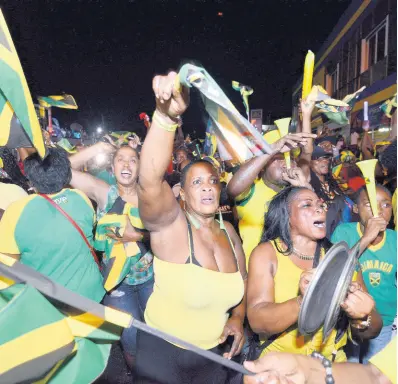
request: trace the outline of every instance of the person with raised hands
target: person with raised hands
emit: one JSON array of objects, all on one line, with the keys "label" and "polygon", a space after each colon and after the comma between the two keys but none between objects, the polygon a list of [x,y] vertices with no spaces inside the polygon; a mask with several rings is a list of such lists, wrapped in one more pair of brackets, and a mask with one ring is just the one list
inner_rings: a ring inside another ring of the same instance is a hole
[{"label": "person with raised hands", "polygon": [[[264,213],[267,212],[269,203],[276,194],[290,184],[290,181],[296,179],[298,172],[295,161],[291,161],[291,169],[287,170],[285,159],[283,153],[290,151],[295,148],[307,146],[308,142],[317,136],[310,133],[305,133],[289,134],[281,138],[276,130],[264,135],[265,140],[270,144],[273,150],[273,154],[265,154],[251,159],[241,166],[229,182],[227,189],[230,196],[235,199],[236,207],[239,219],[239,229],[242,240],[247,263],[248,264],[250,255],[253,249],[257,246],[260,241],[264,220]],[[298,186],[308,186],[307,182],[304,178],[300,177]]]},{"label": "person with raised hands", "polygon": [[[129,145],[121,145],[122,139],[114,145],[110,144],[111,138],[108,143],[100,142],[70,157],[72,169],[72,177],[70,184],[86,193],[88,197],[97,203],[97,221],[94,247],[98,251],[103,253],[102,262],[105,288],[108,292],[104,299],[104,304],[113,307],[129,312],[140,321],[144,321],[144,312],[147,301],[153,289],[153,256],[149,248],[149,233],[145,229],[139,216],[137,190],[138,170],[140,161],[138,150]],[[104,181],[85,172],[78,171],[82,165],[99,154],[111,158],[112,172],[116,180],[116,185],[110,185]],[[125,328],[122,334],[121,341],[125,359],[130,369],[134,367],[136,351],[136,327]]]},{"label": "person with raised hands", "polygon": [[331,237],[333,242],[345,241],[351,248],[360,240],[362,254],[359,259],[359,264],[366,288],[375,300],[376,307],[383,320],[383,326],[379,335],[372,340],[364,341],[361,345],[351,344],[348,353],[350,361],[367,363],[369,359],[381,350],[390,342],[392,335],[392,326],[397,313],[396,277],[397,273],[397,232],[387,228],[392,215],[392,200],[391,191],[380,185],[376,185],[376,194],[378,214],[374,218],[369,196],[365,187],[358,191],[354,211],[359,214],[360,222],[356,223],[345,223],[338,226]]},{"label": "person with raised hands", "polygon": [[[181,116],[189,105],[188,89],[177,87],[177,73],[171,72],[166,76],[155,76],[152,83],[157,103],[151,126],[142,148],[138,190],[140,216],[151,235],[151,245],[154,255],[155,284],[153,293],[149,299],[145,313],[145,321],[151,326],[207,350],[213,351],[230,359],[241,352],[244,342],[243,323],[245,316],[245,302],[246,272],[245,261],[240,239],[230,223],[216,220],[216,213],[219,207],[220,185],[218,172],[211,163],[202,160],[191,162],[182,170],[180,195],[183,202],[183,209],[178,203],[169,185],[163,178],[172,153],[175,133]],[[139,331],[138,340],[137,373],[141,378],[161,383],[227,383],[228,372],[221,366],[167,341]],[[223,344],[230,335],[233,339],[232,347],[224,353]]]}]

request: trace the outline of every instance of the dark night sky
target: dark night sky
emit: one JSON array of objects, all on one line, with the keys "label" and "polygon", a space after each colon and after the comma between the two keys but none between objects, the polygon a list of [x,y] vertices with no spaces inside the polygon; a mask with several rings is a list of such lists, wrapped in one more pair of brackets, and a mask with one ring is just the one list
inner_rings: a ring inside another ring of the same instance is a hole
[{"label": "dark night sky", "polygon": [[[143,111],[151,114],[155,105],[150,84],[153,74],[167,71],[191,60],[202,65],[216,80],[239,110],[243,111],[240,95],[231,89],[231,79],[254,87],[254,93],[250,98],[251,108],[263,108],[265,115],[271,112],[273,118],[290,116],[292,87],[300,75],[307,48],[317,51],[349,4],[349,0],[182,0],[78,1],[0,0],[8,24],[23,66],[33,96],[68,93],[74,96],[79,106],[79,111],[54,110],[54,116],[59,118],[61,125],[77,121],[90,130],[100,124],[102,112],[108,130],[143,130],[143,125],[138,119],[138,114]],[[197,97],[192,97],[191,107],[184,117],[185,131],[195,130],[203,136],[205,127],[205,115]],[[223,17],[218,17],[217,12],[223,12]]]}]

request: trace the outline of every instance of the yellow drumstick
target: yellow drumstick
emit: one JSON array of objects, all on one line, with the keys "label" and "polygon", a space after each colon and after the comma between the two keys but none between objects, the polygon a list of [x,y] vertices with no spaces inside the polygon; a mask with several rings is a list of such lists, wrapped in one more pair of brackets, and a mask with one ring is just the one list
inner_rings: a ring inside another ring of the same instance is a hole
[{"label": "yellow drumstick", "polygon": [[[279,131],[280,135],[281,138],[287,135],[288,133],[291,118],[284,118],[275,121],[275,125],[276,125]],[[287,169],[291,169],[290,152],[285,152],[284,155]]]},{"label": "yellow drumstick", "polygon": [[378,160],[377,159],[368,160],[357,162],[356,164],[361,171],[364,177],[371,207],[372,208],[373,216],[378,216],[378,211],[376,193],[375,169]]},{"label": "yellow drumstick", "polygon": [[311,91],[312,87],[313,78],[314,64],[315,57],[313,52],[309,50],[306,56],[304,66],[304,71],[302,89],[302,98],[304,101]]}]

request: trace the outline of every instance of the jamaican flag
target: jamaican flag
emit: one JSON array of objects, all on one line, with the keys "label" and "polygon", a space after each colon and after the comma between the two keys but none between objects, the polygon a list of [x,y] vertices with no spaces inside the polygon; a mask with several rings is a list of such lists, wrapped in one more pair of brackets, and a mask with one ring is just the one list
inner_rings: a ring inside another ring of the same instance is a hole
[{"label": "jamaican flag", "polygon": [[236,81],[232,81],[232,88],[235,90],[240,92],[242,97],[244,106],[245,106],[246,113],[249,119],[249,110],[250,110],[249,106],[248,97],[253,94],[254,90],[250,87],[246,85],[240,83]]},{"label": "jamaican flag", "polygon": [[137,232],[146,232],[139,216],[138,208],[134,207],[130,204],[118,197],[111,208],[97,223],[94,247],[98,250],[104,252],[104,268],[103,272],[104,278],[104,287],[108,292],[116,286],[129,274],[132,267],[136,270],[135,274],[137,275],[146,273],[148,269],[152,267],[153,256],[146,244],[140,241],[136,242],[117,242],[107,236],[109,228],[118,228],[119,236],[123,236],[128,220]]},{"label": "jamaican flag", "polygon": [[249,121],[239,114],[237,110],[218,85],[205,69],[190,64],[186,64],[180,69],[178,78],[181,85],[191,88],[193,86],[200,92],[206,109],[214,125],[214,131],[220,151],[220,155],[223,160],[231,160],[236,163],[241,163],[249,159],[254,156],[258,156],[272,151],[269,146],[258,131],[251,125]]},{"label": "jamaican flag", "polygon": [[109,135],[115,143],[119,140],[120,140],[120,145],[123,145],[128,144],[129,138],[134,136],[134,133],[132,132],[118,131],[113,131],[115,132],[111,132]]},{"label": "jamaican flag", "polygon": [[122,327],[128,327],[131,322],[131,315],[103,306],[89,299],[79,295],[54,282],[47,277],[7,256],[0,254],[0,277],[6,277],[12,285],[0,290],[0,326],[3,331],[0,334],[0,383],[21,383],[19,382],[62,384],[67,383],[92,383],[101,375],[106,366],[112,342],[118,340]]},{"label": "jamaican flag", "polygon": [[[7,256],[0,254],[0,274],[21,283],[26,283],[27,286],[15,284],[11,288],[0,291],[0,325],[3,331],[0,336],[0,383],[26,382],[38,384],[91,383],[104,371],[110,348],[109,342],[118,338],[116,329],[134,326],[139,329],[168,341],[245,375],[254,374],[237,363],[226,359],[213,352],[202,349],[176,337],[149,326],[135,319],[129,314],[101,305],[66,288],[52,281],[47,277]],[[54,300],[49,307],[41,294],[48,300]],[[80,313],[73,313],[71,308],[76,308]],[[31,311],[37,318],[31,318]],[[116,328],[106,328],[104,324]],[[65,317],[60,316],[56,310]],[[5,326],[8,332],[4,332]]]},{"label": "jamaican flag", "polygon": [[46,149],[43,138],[40,125],[38,120],[24,73],[8,28],[1,10],[0,11],[0,146],[7,146],[12,148],[21,147],[29,147],[34,146],[42,158],[46,156]]},{"label": "jamaican flag", "polygon": [[53,96],[46,96],[48,97],[39,96],[38,99],[40,106],[46,108],[54,107],[68,109],[78,109],[78,107],[74,98],[72,95],[68,95],[64,94],[65,95]]}]

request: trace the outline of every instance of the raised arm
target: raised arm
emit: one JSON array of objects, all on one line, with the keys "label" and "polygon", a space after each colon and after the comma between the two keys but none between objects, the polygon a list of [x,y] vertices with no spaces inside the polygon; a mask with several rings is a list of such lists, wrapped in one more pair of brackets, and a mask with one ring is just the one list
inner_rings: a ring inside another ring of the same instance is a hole
[{"label": "raised arm", "polygon": [[151,231],[156,231],[174,222],[180,212],[180,208],[169,185],[163,178],[171,159],[175,134],[178,124],[179,117],[184,113],[189,103],[189,94],[187,89],[177,86],[176,72],[171,72],[166,76],[155,76],[153,80],[153,88],[156,99],[156,108],[151,125],[142,148],[140,161],[138,194],[139,202],[140,216],[146,228]]},{"label": "raised arm", "polygon": [[275,303],[275,297],[274,276],[276,272],[277,262],[275,251],[270,243],[263,243],[256,247],[252,253],[249,260],[249,272],[247,296],[247,314],[250,325],[254,332],[259,333],[264,333],[270,335],[276,334],[284,331],[297,322],[300,308],[299,302],[300,298],[295,297],[282,303]]},{"label": "raised arm", "polygon": [[99,154],[109,154],[113,153],[117,148],[108,143],[102,142],[97,142],[97,143],[84,149],[69,157],[72,169],[76,170],[80,170],[85,164]]},{"label": "raised arm", "polygon": [[258,156],[251,159],[242,165],[229,182],[227,187],[227,191],[230,196],[235,199],[240,195],[248,190],[254,182],[254,181],[258,176],[260,172],[265,166],[271,157],[269,154],[263,154],[265,155]]},{"label": "raised arm", "polygon": [[270,146],[272,149],[272,154],[265,154],[254,158],[243,164],[240,168],[234,175],[228,184],[227,190],[229,195],[233,198],[237,197],[248,190],[258,176],[260,172],[270,160],[274,154],[287,152],[299,146],[305,147],[308,142],[317,136],[310,133],[302,132],[304,133],[292,134],[288,134]]}]

